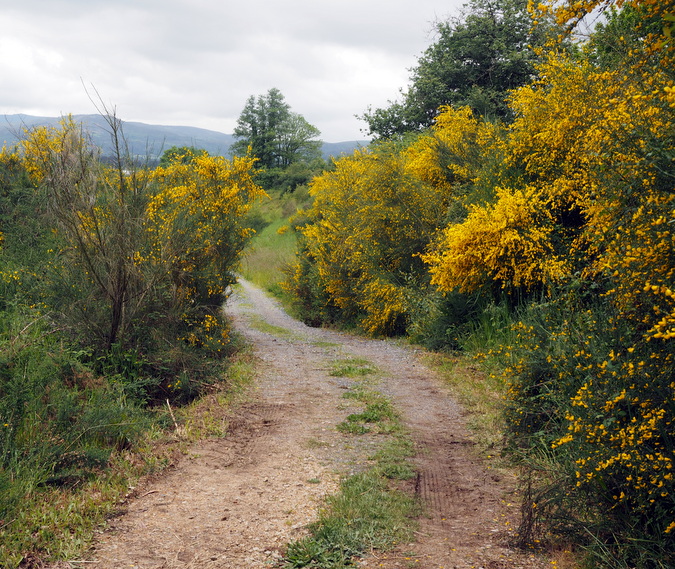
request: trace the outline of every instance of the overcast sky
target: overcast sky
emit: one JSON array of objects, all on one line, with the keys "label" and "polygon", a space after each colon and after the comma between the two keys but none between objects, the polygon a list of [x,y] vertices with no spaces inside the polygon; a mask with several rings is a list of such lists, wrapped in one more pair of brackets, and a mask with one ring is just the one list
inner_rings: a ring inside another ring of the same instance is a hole
[{"label": "overcast sky", "polygon": [[322,131],[322,139],[328,142],[363,139],[364,122],[354,118],[370,106],[382,107],[407,85],[410,69],[433,39],[433,22],[457,15],[465,0],[338,0],[330,3],[318,0],[74,0],[17,0],[0,9],[0,114],[23,113],[44,116],[96,113],[85,88],[94,88],[106,104],[115,106],[120,119],[154,124],[194,126],[231,133],[249,95],[265,94],[272,86],[281,90],[293,111],[299,113]]}]

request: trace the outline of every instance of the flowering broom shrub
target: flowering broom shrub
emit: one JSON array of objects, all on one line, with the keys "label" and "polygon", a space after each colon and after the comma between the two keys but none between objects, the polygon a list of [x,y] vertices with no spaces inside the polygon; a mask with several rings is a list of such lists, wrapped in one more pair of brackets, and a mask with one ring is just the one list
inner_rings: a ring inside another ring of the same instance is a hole
[{"label": "flowering broom shrub", "polygon": [[[590,58],[580,62],[552,54],[540,81],[513,94],[513,104],[520,114],[512,129],[510,160],[521,165],[528,175],[554,194],[565,188],[582,222],[571,239],[568,257],[572,271],[559,299],[525,313],[518,344],[502,351],[510,357],[512,378],[510,417],[515,443],[531,458],[537,454],[527,450],[545,445],[560,468],[550,470],[539,486],[537,509],[548,522],[573,531],[590,546],[604,567],[671,567],[675,562],[675,488],[672,471],[675,458],[675,370],[673,366],[673,295],[675,265],[673,147],[673,49],[667,37],[670,24],[667,9],[659,2],[626,2],[641,14],[636,28],[625,32],[641,35],[642,45],[629,49],[609,67]],[[561,4],[560,18],[576,19],[589,4]],[[662,22],[656,34],[649,32],[645,21],[656,18]]]},{"label": "flowering broom shrub", "polygon": [[[334,171],[324,173],[312,182],[311,193],[314,197],[314,204],[309,214],[310,222],[302,228],[305,263],[310,260],[315,266],[320,288],[341,312],[340,318],[345,322],[357,322],[370,333],[396,333],[404,330],[407,317],[404,292],[407,280],[424,272],[421,260],[415,256],[423,250],[444,211],[444,192],[440,189],[422,181],[409,169],[410,160],[395,148],[384,147],[371,151],[358,151],[352,156],[338,160]],[[312,292],[299,278],[309,274],[296,269],[288,286],[291,290]]]},{"label": "flowering broom shrub", "polygon": [[221,311],[228,286],[234,282],[234,270],[251,233],[244,218],[253,202],[264,193],[251,179],[252,158],[238,158],[230,161],[201,152],[176,155],[155,170],[140,167],[125,153],[120,121],[114,117],[107,117],[112,134],[116,134],[118,158],[112,166],[105,165],[79,125],[65,117],[59,127],[33,129],[22,144],[24,165],[45,201],[44,223],[52,225],[61,242],[51,253],[45,297],[61,324],[93,351],[93,358],[103,373],[117,374],[129,392],[144,399],[169,395],[176,398],[192,392],[183,380],[183,391],[176,392],[174,376],[184,377],[187,369],[196,380],[207,372],[202,357],[223,357],[229,344],[229,333]]},{"label": "flowering broom shrub", "polygon": [[[474,294],[476,308],[504,294],[518,323],[510,335],[515,341],[498,349],[506,363],[511,448],[535,476],[529,513],[555,532],[563,532],[590,546],[602,567],[675,567],[675,488],[673,484],[675,373],[675,168],[675,52],[673,3],[650,0],[545,0],[529,6],[535,19],[553,17],[568,35],[594,10],[607,14],[588,40],[569,50],[560,38],[546,49],[533,82],[512,92],[508,101],[515,120],[507,127],[480,122],[461,109],[442,109],[432,130],[416,138],[363,151],[343,160],[313,183],[314,206],[303,231],[303,254],[289,286],[372,332],[387,333],[401,327],[411,329],[411,312],[422,306],[424,314],[439,313],[440,299]],[[444,312],[481,320],[480,308]]]},{"label": "flowering broom shrub", "polygon": [[462,201],[484,159],[480,149],[494,146],[495,128],[476,119],[469,109],[455,110],[447,107],[431,132],[404,143],[383,143],[337,161],[334,169],[314,179],[310,188],[314,199],[308,222],[302,229],[302,246],[296,266],[286,286],[308,306],[313,306],[313,299],[323,297],[322,304],[334,319],[358,324],[369,333],[388,334],[404,332],[416,316],[410,308],[421,306],[420,295],[428,286],[429,276],[421,256],[445,222],[455,201],[453,216],[466,216]]},{"label": "flowering broom shrub", "polygon": [[145,225],[149,239],[147,254],[138,254],[138,262],[160,267],[168,275],[171,294],[169,301],[174,313],[179,314],[183,329],[180,338],[191,346],[206,348],[213,355],[223,354],[229,342],[229,335],[221,311],[228,287],[236,282],[234,270],[253,230],[247,226],[245,216],[254,201],[266,194],[252,181],[253,158],[235,158],[231,161],[203,153],[174,156],[174,157],[167,166],[158,168],[149,175],[155,191],[148,205]]}]

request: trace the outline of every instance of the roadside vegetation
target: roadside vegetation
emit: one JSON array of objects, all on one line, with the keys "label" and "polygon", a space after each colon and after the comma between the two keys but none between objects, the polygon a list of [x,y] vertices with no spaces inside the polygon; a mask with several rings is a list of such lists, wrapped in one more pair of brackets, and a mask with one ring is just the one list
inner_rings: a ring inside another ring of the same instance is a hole
[{"label": "roadside vegetation", "polygon": [[[18,147],[0,152],[0,565],[7,568],[40,566],[45,561],[77,557],[91,540],[93,530],[113,511],[135,478],[167,464],[155,442],[176,431],[184,409],[201,397],[223,396],[239,382],[233,363],[243,347],[232,337],[221,309],[227,286],[234,282],[234,270],[252,232],[244,220],[252,204],[265,193],[253,180],[252,158],[225,159],[181,148],[154,170],[139,164],[127,154],[119,119],[106,115],[118,155],[111,160],[102,160],[81,127],[66,116],[59,127],[31,129]],[[181,437],[207,432],[204,414],[181,425]]]},{"label": "roadside vegetation", "polygon": [[[280,92],[273,88],[264,96],[249,99],[234,134],[239,140],[230,159],[188,147],[167,149],[157,161],[130,155],[121,120],[103,104],[99,109],[110,137],[111,155],[103,156],[82,126],[66,115],[58,126],[27,129],[18,145],[0,151],[0,567],[41,567],[46,562],[77,558],[89,545],[94,531],[116,508],[136,479],[169,464],[168,449],[182,449],[189,440],[227,433],[228,411],[252,372],[246,367],[246,347],[232,334],[222,309],[253,235],[274,235],[276,253],[258,265],[277,268],[293,256],[294,236],[280,237],[276,232],[282,220],[308,199],[305,183],[324,167],[318,130],[289,108]],[[274,188],[274,200],[264,190]]]},{"label": "roadside vegetation", "polygon": [[311,204],[307,184],[296,187],[291,193],[272,188],[267,192],[269,197],[257,203],[250,212],[248,222],[256,231],[241,263],[241,273],[243,277],[279,298],[291,299],[281,286],[285,278],[285,274],[294,263],[297,244],[296,234],[289,225],[291,218]]},{"label": "roadside vegetation", "polygon": [[[298,219],[298,256],[285,286],[306,323],[357,328],[369,334],[405,336],[432,349],[474,356],[505,397],[500,416],[505,432],[500,445],[522,472],[525,495],[520,545],[566,542],[583,550],[591,567],[664,568],[675,566],[675,387],[674,378],[675,269],[673,143],[675,76],[672,5],[648,0],[539,3],[526,12],[526,2],[506,1],[495,3],[471,1],[464,19],[441,25],[437,41],[421,58],[402,99],[365,115],[375,141],[311,181],[312,206]],[[589,35],[576,35],[586,15],[602,13]],[[482,69],[489,81],[452,82]],[[534,48],[520,59],[519,40]],[[500,38],[488,47],[472,49],[487,38]],[[523,70],[501,77],[499,67]],[[531,16],[532,26],[517,25]],[[484,60],[475,53],[496,55]]]}]

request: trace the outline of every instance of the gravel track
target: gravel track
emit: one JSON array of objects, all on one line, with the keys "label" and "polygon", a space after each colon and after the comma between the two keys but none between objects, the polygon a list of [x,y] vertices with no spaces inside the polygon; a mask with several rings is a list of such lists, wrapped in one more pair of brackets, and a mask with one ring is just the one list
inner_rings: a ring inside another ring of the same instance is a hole
[{"label": "gravel track", "polygon": [[516,523],[517,508],[511,505],[514,481],[485,467],[477,456],[463,419],[463,412],[432,372],[422,364],[419,351],[387,340],[373,340],[327,330],[308,327],[286,315],[276,302],[247,282],[242,280],[226,306],[234,327],[250,341],[258,361],[254,394],[230,419],[227,436],[196,443],[166,474],[139,485],[125,504],[124,510],[100,535],[85,566],[100,569],[138,568],[143,569],[256,569],[275,566],[286,543],[305,535],[306,525],[315,519],[323,497],[337,490],[340,476],[364,468],[378,443],[376,435],[342,435],[334,427],[354,411],[342,396],[352,380],[330,376],[331,362],[343,358],[365,358],[379,368],[377,388],[390,397],[410,429],[418,451],[415,459],[418,475],[409,488],[418,493],[426,508],[415,544],[401,544],[393,553],[374,552],[358,563],[363,568],[419,567],[425,569],[538,569],[551,566],[544,559],[514,551],[507,546],[510,530]]}]

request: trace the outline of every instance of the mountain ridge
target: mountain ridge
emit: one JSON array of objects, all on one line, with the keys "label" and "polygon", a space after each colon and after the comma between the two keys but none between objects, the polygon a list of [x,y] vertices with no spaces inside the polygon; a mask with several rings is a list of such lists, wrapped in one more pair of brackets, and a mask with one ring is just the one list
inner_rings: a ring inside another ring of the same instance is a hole
[{"label": "mountain ridge", "polygon": [[[229,150],[235,139],[234,135],[197,127],[170,125],[159,125],[123,120],[122,125],[125,138],[132,154],[157,159],[166,149],[176,146],[191,146],[204,149],[213,155],[229,156]],[[41,126],[57,126],[62,117],[48,117],[24,114],[0,114],[0,142],[10,147],[20,140],[24,130]],[[111,143],[109,133],[109,126],[102,115],[94,114],[71,115],[75,121],[82,124],[91,137],[93,142],[102,149],[105,156],[111,153]],[[352,154],[355,149],[367,145],[369,140],[356,140],[331,143],[322,141],[322,154],[325,159]]]}]

